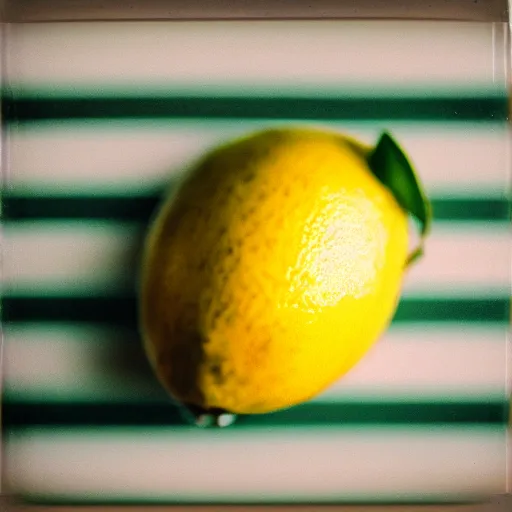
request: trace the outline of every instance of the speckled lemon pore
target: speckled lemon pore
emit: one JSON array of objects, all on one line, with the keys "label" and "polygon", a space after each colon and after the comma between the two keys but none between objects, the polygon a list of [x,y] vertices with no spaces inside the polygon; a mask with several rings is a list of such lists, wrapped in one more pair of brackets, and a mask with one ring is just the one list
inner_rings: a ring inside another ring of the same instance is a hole
[{"label": "speckled lemon pore", "polygon": [[157,215],[147,240],[141,292],[141,322],[147,354],[162,384],[180,402],[205,408],[220,408],[233,413],[263,413],[297,404],[313,397],[347,372],[365,353],[389,324],[398,300],[408,247],[408,218],[391,193],[370,173],[365,158],[368,149],[338,134],[318,130],[286,128],[263,131],[220,147],[206,156],[188,176],[177,193],[169,197]]}]

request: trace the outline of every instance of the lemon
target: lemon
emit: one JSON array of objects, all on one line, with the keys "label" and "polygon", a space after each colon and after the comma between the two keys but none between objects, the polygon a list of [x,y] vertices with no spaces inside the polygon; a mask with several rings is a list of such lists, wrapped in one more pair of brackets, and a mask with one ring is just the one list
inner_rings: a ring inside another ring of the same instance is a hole
[{"label": "lemon", "polygon": [[262,131],[225,144],[206,155],[187,176],[176,193],[166,198],[152,225],[146,242],[140,299],[141,323],[146,353],[161,383],[179,402],[205,411],[218,410],[236,414],[262,414],[298,404],[316,396],[353,367],[386,329],[396,309],[408,256],[408,213],[392,192],[369,168],[370,148],[337,133],[311,128],[277,128]]}]

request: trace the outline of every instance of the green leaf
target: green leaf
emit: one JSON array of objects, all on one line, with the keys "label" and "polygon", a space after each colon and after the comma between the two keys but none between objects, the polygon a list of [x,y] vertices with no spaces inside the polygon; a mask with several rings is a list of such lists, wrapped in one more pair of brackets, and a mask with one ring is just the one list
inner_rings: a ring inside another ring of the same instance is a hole
[{"label": "green leaf", "polygon": [[404,152],[390,134],[383,132],[374,150],[369,154],[368,161],[369,166],[374,175],[391,191],[401,207],[418,221],[420,228],[420,245],[409,256],[407,264],[411,264],[423,255],[424,240],[430,229],[432,216],[431,205],[424,191],[421,183],[412,166]]}]

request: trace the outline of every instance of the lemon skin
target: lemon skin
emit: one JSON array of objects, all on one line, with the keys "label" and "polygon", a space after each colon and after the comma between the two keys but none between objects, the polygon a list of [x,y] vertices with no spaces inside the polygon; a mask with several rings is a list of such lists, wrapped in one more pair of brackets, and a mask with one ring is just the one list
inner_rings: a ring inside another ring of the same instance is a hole
[{"label": "lemon skin", "polygon": [[385,330],[394,313],[399,298],[408,247],[407,216],[388,189],[372,175],[365,160],[369,149],[349,138],[323,130],[295,128],[265,130],[217,148],[201,160],[176,191],[165,200],[148,235],[145,249],[140,297],[141,324],[146,352],[161,383],[178,401],[198,407],[247,414],[265,413],[301,403],[317,395],[352,368]]}]

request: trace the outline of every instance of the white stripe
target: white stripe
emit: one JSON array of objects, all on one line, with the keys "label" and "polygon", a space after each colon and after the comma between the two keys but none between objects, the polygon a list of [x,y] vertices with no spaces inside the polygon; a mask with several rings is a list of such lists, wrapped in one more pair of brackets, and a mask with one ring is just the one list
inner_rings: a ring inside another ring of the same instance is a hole
[{"label": "white stripe", "polygon": [[435,427],[407,429],[340,428],[319,430],[261,429],[254,431],[230,429],[211,431],[159,429],[62,431],[41,430],[10,436],[6,449],[6,477],[13,492],[67,497],[135,499],[153,501],[161,499],[180,500],[247,500],[255,502],[269,500],[333,500],[347,498],[408,500],[412,497],[435,496],[447,499],[505,493],[505,428],[471,428]]},{"label": "white stripe", "polygon": [[[484,398],[505,398],[507,384],[506,365],[506,328],[444,326],[419,330],[396,327],[391,328],[347,375],[314,400],[321,402],[332,402],[357,399],[414,400],[428,400],[434,398],[462,400]],[[20,400],[93,400],[97,401],[150,399],[162,397],[160,388],[153,377],[141,347],[129,344],[135,334],[114,329],[62,326],[47,326],[35,324],[34,326],[11,328],[5,333],[4,364],[4,385],[9,398]]]},{"label": "white stripe", "polygon": [[[139,270],[139,257],[145,232],[140,225],[109,222],[58,221],[27,221],[9,225],[4,228],[4,248],[3,281],[13,293],[34,290],[54,290],[82,291],[111,289],[126,286],[136,281]],[[508,293],[511,280],[510,261],[511,255],[509,225],[482,225],[453,223],[440,223],[435,226],[427,241],[425,256],[406,273],[404,280],[404,293],[463,292],[473,289],[489,289]]]},{"label": "white stripe", "polygon": [[391,86],[448,86],[493,85],[493,48],[492,24],[451,22],[373,21],[330,21],[211,22],[91,23],[28,24],[10,25],[7,72],[11,82],[39,86],[71,86],[104,85],[136,86],[159,85],[166,88],[175,85],[203,87],[213,85],[241,85],[256,87],[261,85],[306,87],[319,84],[340,90],[344,85]]},{"label": "white stripe", "polygon": [[58,289],[105,290],[130,285],[134,280],[134,273],[139,272],[136,264],[142,239],[137,236],[144,231],[136,225],[126,225],[108,222],[100,223],[77,221],[61,222],[36,222],[21,222],[4,228],[4,252],[3,279],[8,288],[45,288],[54,286]]},{"label": "white stripe", "polygon": [[505,359],[507,347],[507,335],[504,328],[454,326],[410,328],[395,325],[388,330],[374,346],[348,374],[315,400],[324,402],[341,400],[353,397],[381,397],[385,399],[403,398],[410,399],[428,399],[433,397],[474,398],[487,395],[502,398],[506,396],[508,379]]},{"label": "white stripe", "polygon": [[510,230],[507,224],[495,226],[489,223],[481,224],[469,223],[446,222],[435,224],[425,243],[425,252],[423,257],[408,270],[404,278],[404,293],[435,293],[440,290],[453,292],[477,288],[500,290],[505,294],[509,293],[511,281],[511,257]]},{"label": "white stripe", "polygon": [[[7,142],[9,161],[9,184],[16,189],[31,188],[39,194],[46,191],[84,193],[89,191],[138,193],[157,190],[178,174],[213,146],[230,139],[270,125],[269,123],[245,121],[236,122],[224,121],[211,122],[183,120],[179,122],[152,122],[141,127],[141,123],[111,122],[74,125],[70,128],[56,124],[13,128]],[[382,130],[391,131],[407,153],[415,166],[428,192],[484,193],[504,194],[508,181],[508,132],[506,127],[487,125],[479,126],[434,126],[382,121],[369,123],[324,123],[317,125],[348,133],[371,145],[375,144]]]}]

